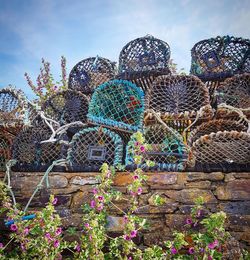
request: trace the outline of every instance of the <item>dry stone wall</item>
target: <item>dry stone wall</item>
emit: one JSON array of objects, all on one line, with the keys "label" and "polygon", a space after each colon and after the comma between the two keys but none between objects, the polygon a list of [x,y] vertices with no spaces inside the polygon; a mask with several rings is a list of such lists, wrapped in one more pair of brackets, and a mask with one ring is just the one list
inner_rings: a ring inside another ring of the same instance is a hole
[{"label": "dry stone wall", "polygon": [[[140,198],[140,209],[138,214],[147,218],[150,224],[150,229],[141,233],[139,237],[139,242],[148,245],[169,238],[173,230],[178,229],[182,229],[186,218],[190,212],[194,200],[199,196],[203,196],[209,211],[214,212],[221,210],[225,211],[228,216],[228,230],[239,240],[250,248],[250,173],[243,172],[239,173],[227,173],[215,172],[211,173],[193,172],[165,172],[159,173],[152,172],[147,174],[149,179],[143,188],[143,193]],[[42,189],[31,204],[31,208],[35,209],[43,206],[47,202],[50,193],[55,194],[58,199],[57,211],[62,217],[64,227],[76,226],[80,231],[82,211],[80,206],[91,200],[93,186],[98,184],[96,177],[99,173],[76,173],[54,172],[49,175],[50,189]],[[17,198],[18,203],[25,205],[42,177],[43,173],[17,173],[12,173],[11,182]],[[108,227],[111,232],[118,233],[122,231],[122,217],[116,208],[111,208]],[[126,186],[132,181],[130,174],[124,173],[117,173],[114,183],[114,187],[123,193],[125,197],[129,197]],[[166,198],[164,206],[154,206],[152,202],[152,196],[157,193]],[[116,204],[125,211],[129,206],[126,200],[120,200]],[[1,219],[1,228],[4,229],[3,222]],[[4,174],[0,174],[1,179]]]}]

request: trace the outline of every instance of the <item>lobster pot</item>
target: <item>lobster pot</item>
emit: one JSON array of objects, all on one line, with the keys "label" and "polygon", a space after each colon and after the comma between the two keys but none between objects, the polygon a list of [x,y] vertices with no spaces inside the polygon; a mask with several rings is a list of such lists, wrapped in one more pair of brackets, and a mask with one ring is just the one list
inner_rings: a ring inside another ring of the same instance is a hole
[{"label": "lobster pot", "polygon": [[4,126],[6,128],[12,128],[12,130],[16,130],[18,131],[23,125],[25,120],[28,115],[27,114],[28,108],[27,101],[21,90],[17,90],[14,88],[10,87],[4,88],[0,90],[0,126]]},{"label": "lobster pot", "polygon": [[78,121],[85,123],[87,118],[88,106],[89,102],[87,97],[83,94],[78,91],[70,90],[64,90],[66,91],[61,91],[50,97],[43,105],[42,110],[49,118],[53,119],[62,125]]},{"label": "lobster pot", "polygon": [[5,129],[0,129],[0,172],[6,170],[6,164],[9,159],[10,161],[11,156],[11,152],[10,149],[12,142],[13,137],[5,131],[3,130]]},{"label": "lobster pot", "polygon": [[12,159],[16,159],[17,163],[12,169],[15,171],[45,171],[54,161],[62,158],[61,149],[62,145],[58,142],[49,142],[41,143],[41,142],[49,139],[52,133],[51,130],[42,126],[36,126],[27,128],[22,130],[16,137],[13,142],[12,151]]},{"label": "lobster pot", "polygon": [[[143,154],[144,161],[149,160],[155,162],[155,166],[149,167],[143,162],[142,168],[145,170],[173,171],[181,171],[185,170],[188,158],[187,154],[187,150],[184,144],[181,136],[173,129],[170,131],[162,125],[153,125],[144,128],[143,134],[145,139],[146,146],[149,147],[149,150]],[[128,169],[135,169],[134,159],[133,161],[134,150],[137,143],[134,135],[133,135],[127,147],[126,165]]]},{"label": "lobster pot", "polygon": [[191,147],[196,140],[205,135],[208,135],[212,133],[216,133],[220,131],[239,131],[237,132],[245,131],[247,130],[247,126],[237,121],[226,119],[214,119],[210,121],[203,123],[192,131],[188,139],[188,143]]},{"label": "lobster pot", "polygon": [[73,136],[69,149],[67,158],[69,163],[69,171],[98,171],[104,162],[105,163],[115,166],[122,163],[123,153],[124,148],[122,140],[119,135],[113,132],[108,129],[100,127],[90,127],[81,130]]},{"label": "lobster pot", "polygon": [[[217,90],[217,99],[218,105],[222,104],[223,103],[230,106],[244,110],[244,109],[249,111],[244,111],[244,113],[248,116],[250,116],[250,73],[246,73],[239,75],[235,75],[235,76],[226,80],[225,81]],[[226,110],[225,108],[218,108],[217,115],[219,117],[231,117],[237,115],[236,113],[231,111],[231,112]]]},{"label": "lobster pot", "polygon": [[120,53],[119,60],[119,69],[118,67],[119,78],[126,79],[131,81],[140,87],[146,92],[150,88],[155,77],[159,75],[166,74],[170,73],[169,67],[170,53],[170,49],[169,45],[165,42],[150,35],[145,36],[131,41],[125,45]]},{"label": "lobster pot", "polygon": [[126,132],[135,132],[141,129],[143,120],[144,108],[144,94],[142,90],[132,83],[128,81],[122,80],[114,80],[105,83],[98,87],[95,91],[91,99],[89,107],[88,117],[88,121],[94,124],[105,126],[113,129],[117,131]]},{"label": "lobster pot", "polygon": [[199,171],[211,172],[212,171],[221,171],[225,172],[238,171],[250,171],[250,136],[248,133],[235,131],[220,131],[218,132],[203,136],[198,139],[193,143],[192,147],[192,151],[196,162],[195,169]]},{"label": "lobster pot", "polygon": [[246,39],[239,38],[227,36],[222,37],[218,36],[219,37],[203,40],[195,44],[191,51],[192,60],[191,63],[191,69],[190,73],[197,76],[201,79],[205,81],[213,80],[212,81],[222,80],[228,77],[230,77],[237,73],[250,72],[250,40]]},{"label": "lobster pot", "polygon": [[82,93],[87,95],[92,94],[95,88],[105,82],[110,80],[114,78],[116,72],[116,68],[115,63],[107,59],[97,56],[98,57],[93,57],[85,59],[76,64],[71,71],[69,75],[69,80],[68,84],[70,89],[76,90]]},{"label": "lobster pot", "polygon": [[[194,76],[176,75],[171,76],[161,76],[157,77],[150,92],[149,109],[152,110],[160,116],[163,121],[181,133],[187,127],[195,120],[200,109],[202,108],[202,113],[199,117],[199,121],[205,120],[209,119],[212,115],[212,109],[210,104],[210,100],[208,90],[205,86],[201,81],[201,80]],[[149,111],[145,116],[144,123],[147,125],[151,124],[155,122],[155,117],[154,113]]]}]

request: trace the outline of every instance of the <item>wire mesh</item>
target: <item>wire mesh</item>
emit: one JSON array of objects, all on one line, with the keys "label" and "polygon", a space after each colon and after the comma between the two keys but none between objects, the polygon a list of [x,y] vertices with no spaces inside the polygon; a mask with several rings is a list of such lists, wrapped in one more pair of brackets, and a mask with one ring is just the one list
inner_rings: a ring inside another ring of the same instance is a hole
[{"label": "wire mesh", "polygon": [[68,168],[72,171],[98,171],[104,162],[114,166],[122,163],[123,153],[124,146],[122,140],[119,135],[113,132],[108,129],[101,127],[90,127],[81,130],[73,136],[68,152],[67,158],[69,162],[70,167]]},{"label": "wire mesh", "polygon": [[10,149],[12,142],[13,136],[7,132],[2,128],[0,128],[0,171],[4,171],[6,170],[5,166],[7,162],[11,157],[11,153]]},{"label": "wire mesh", "polygon": [[[216,93],[218,105],[224,103],[233,107],[243,109],[250,109],[250,73],[243,73],[245,74],[236,75],[231,78],[227,79],[223,84],[218,87]],[[218,114],[218,115],[223,114],[223,109],[219,109]],[[230,116],[230,112],[229,115],[227,112],[227,116]],[[248,111],[249,116],[250,115],[250,111]]]},{"label": "wire mesh", "polygon": [[12,151],[12,159],[17,159],[17,164],[13,168],[13,170],[18,171],[43,171],[47,169],[47,167],[51,165],[53,161],[60,159],[62,157],[61,153],[61,149],[62,145],[58,142],[48,143],[41,143],[41,141],[48,140],[51,135],[51,131],[49,128],[45,127],[41,124],[40,126],[38,125],[27,127],[20,132],[16,137],[13,142]]},{"label": "wire mesh", "polygon": [[204,114],[202,118],[210,117],[212,113],[212,109],[210,105],[210,102],[208,90],[205,86],[197,77],[193,76],[177,75],[172,76],[161,76],[157,77],[153,84],[150,94],[149,104],[149,108],[154,110],[157,113],[161,114],[162,119],[167,120],[190,119],[194,119],[201,108],[207,106],[209,110]]},{"label": "wire mesh", "polygon": [[124,75],[126,79],[130,79],[130,77],[134,77],[136,75],[143,75],[143,73],[150,74],[152,74],[157,71],[164,71],[169,73],[170,48],[168,44],[165,42],[150,35],[145,36],[131,41],[125,45],[120,53],[119,60],[119,69],[118,67],[119,75]]},{"label": "wire mesh", "polygon": [[65,124],[73,122],[78,121],[86,122],[89,102],[87,97],[83,94],[78,91],[70,90],[66,90],[57,93],[49,98],[44,104],[42,107],[42,109],[47,116],[55,120],[61,124]]},{"label": "wire mesh", "polygon": [[105,126],[119,130],[123,131],[134,132],[138,130],[142,127],[143,116],[144,110],[144,94],[142,90],[132,83],[128,81],[122,80],[114,80],[105,83],[98,87],[95,91],[92,97],[89,107],[88,118],[89,122]]},{"label": "wire mesh", "polygon": [[204,80],[216,80],[226,78],[232,76],[237,73],[250,72],[250,40],[246,39],[239,38],[227,36],[222,37],[218,36],[219,37],[203,40],[195,44],[191,51],[192,60],[191,67],[191,74],[193,74]]},{"label": "wire mesh", "polygon": [[116,68],[115,63],[107,59],[97,56],[98,57],[93,57],[85,59],[76,64],[71,71],[69,75],[69,88],[75,90],[79,91],[87,95],[92,94],[95,88],[100,85],[114,78],[116,72]]},{"label": "wire mesh", "polygon": [[[182,140],[182,137],[173,129],[172,129],[175,135],[163,126],[161,125],[153,125],[144,128],[143,135],[145,139],[146,146],[150,149],[144,153],[143,156],[144,161],[149,160],[155,162],[155,166],[149,168],[144,162],[142,166],[145,170],[151,170],[178,171],[182,171],[185,169],[188,158],[187,150]],[[137,143],[134,135],[133,135],[127,147],[127,151],[126,164],[128,168],[135,168],[133,157],[135,153],[134,150]]]},{"label": "wire mesh", "polygon": [[196,166],[195,166],[198,171],[221,171],[225,172],[236,171],[250,171],[250,136],[248,133],[235,131],[220,131],[212,134],[202,136],[193,143],[192,150],[194,156],[196,161]]},{"label": "wire mesh", "polygon": [[14,127],[20,125],[22,125],[26,116],[27,108],[27,101],[23,94],[21,90],[17,90],[10,86],[0,90],[0,126],[10,127]]},{"label": "wire mesh", "polygon": [[191,147],[193,142],[194,143],[196,140],[205,135],[208,135],[212,133],[216,133],[220,131],[239,131],[239,132],[248,130],[247,129],[247,126],[242,123],[235,121],[231,120],[219,119],[213,119],[212,121],[206,122],[203,123],[192,131],[188,139],[188,142]]}]

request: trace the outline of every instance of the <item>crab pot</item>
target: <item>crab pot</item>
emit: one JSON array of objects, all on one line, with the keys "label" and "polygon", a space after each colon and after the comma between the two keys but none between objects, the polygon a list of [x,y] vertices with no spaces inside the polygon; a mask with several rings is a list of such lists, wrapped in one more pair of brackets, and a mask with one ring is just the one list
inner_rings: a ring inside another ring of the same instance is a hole
[{"label": "crab pot", "polygon": [[82,93],[87,95],[92,94],[95,88],[100,85],[114,78],[116,72],[116,68],[115,63],[107,59],[97,56],[98,57],[93,57],[85,59],[76,64],[71,71],[69,75],[69,89],[80,91]]},{"label": "crab pot", "polygon": [[66,91],[61,91],[50,97],[44,104],[42,108],[42,111],[49,117],[60,123],[62,125],[78,121],[85,123],[87,118],[88,107],[89,101],[87,97],[83,94],[78,91],[70,90],[64,90]]},{"label": "crab pot", "polygon": [[[153,125],[144,128],[143,135],[145,139],[146,146],[150,148],[144,153],[142,153],[144,162],[141,166],[144,170],[173,171],[181,171],[185,170],[188,158],[187,150],[182,140],[182,138],[173,128],[171,132],[162,125]],[[133,135],[127,147],[126,165],[128,169],[135,169],[136,167],[133,157],[135,148],[137,144],[135,136]],[[155,165],[151,167],[147,166],[146,160],[154,161]]]},{"label": "crab pot", "polygon": [[88,121],[91,123],[104,126],[113,129],[117,131],[126,132],[135,132],[141,129],[143,120],[144,108],[144,94],[142,90],[134,84],[128,81],[122,80],[113,80],[103,84],[96,89],[91,99],[89,107],[88,117]]},{"label": "crab pot", "polygon": [[10,148],[12,143],[13,137],[12,135],[7,132],[3,129],[0,128],[0,172],[6,170],[6,165],[7,161],[11,159],[11,153]]},{"label": "crab pot", "polygon": [[[180,133],[187,127],[196,119],[198,111],[203,107],[203,114],[199,118],[197,124],[208,119],[212,116],[212,109],[210,104],[210,100],[208,90],[205,86],[201,81],[201,80],[194,76],[175,75],[173,76],[160,76],[156,78],[151,89],[149,97],[149,108],[159,115],[163,121],[175,129]],[[155,124],[155,115],[151,112],[147,112],[144,118],[145,125]]]},{"label": "crab pot", "polygon": [[[250,73],[243,73],[245,74],[236,75],[231,78],[228,79],[218,88],[216,93],[218,105],[222,104],[222,103],[241,109],[249,109],[250,107]],[[219,108],[217,112],[217,116],[220,117],[231,117],[237,115],[237,113],[231,111],[231,112],[227,111],[223,108]],[[248,116],[250,116],[250,111],[244,111],[244,113]]]},{"label": "crab pot", "polygon": [[81,130],[73,136],[68,152],[67,158],[69,162],[69,171],[98,171],[104,162],[105,163],[115,166],[122,163],[123,154],[124,146],[122,140],[119,135],[108,129],[101,127],[90,127]]},{"label": "crab pot", "polygon": [[222,37],[218,36],[219,37],[203,40],[195,44],[191,51],[192,60],[190,73],[197,76],[204,81],[219,81],[232,76],[238,73],[250,72],[250,39],[245,39],[227,36]]},{"label": "crab pot", "polygon": [[7,87],[0,90],[0,116],[1,120],[0,122],[0,126],[3,126],[7,128],[12,128],[13,131],[15,127],[18,130],[18,129],[23,126],[25,120],[27,115],[28,107],[27,101],[24,95],[21,90],[15,90],[17,89],[11,87]]},{"label": "crab pot", "polygon": [[62,149],[62,145],[58,142],[51,142],[41,143],[41,142],[49,139],[52,133],[50,129],[41,125],[37,125],[35,126],[23,129],[16,137],[13,142],[12,151],[12,159],[16,159],[17,163],[12,169],[15,171],[25,171],[23,172],[30,171],[34,172],[37,171],[46,171],[49,166],[56,160],[63,158]]},{"label": "crab pot", "polygon": [[170,72],[169,66],[170,54],[170,49],[169,45],[165,42],[150,35],[145,36],[131,41],[125,45],[120,53],[119,59],[118,78],[123,79],[129,80],[131,81],[143,89],[146,93],[150,88],[155,77],[164,74],[169,74]]},{"label": "crab pot", "polygon": [[192,152],[194,156],[196,162],[195,166],[195,170],[199,171],[210,172],[214,171],[231,172],[235,171],[238,172],[250,171],[250,136],[248,133],[235,131],[220,131],[218,132],[209,134],[209,135],[202,136],[195,141],[192,146]]}]

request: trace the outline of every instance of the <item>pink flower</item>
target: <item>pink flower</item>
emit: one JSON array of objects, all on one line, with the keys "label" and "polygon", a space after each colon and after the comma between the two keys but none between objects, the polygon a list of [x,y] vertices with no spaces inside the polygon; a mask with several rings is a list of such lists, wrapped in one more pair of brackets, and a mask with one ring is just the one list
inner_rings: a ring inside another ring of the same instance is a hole
[{"label": "pink flower", "polygon": [[56,198],[54,198],[52,202],[52,205],[56,205],[58,203],[58,199]]},{"label": "pink flower", "polygon": [[130,255],[127,259],[128,260],[132,260],[133,259]]},{"label": "pink flower", "polygon": [[144,146],[140,146],[140,150],[141,152],[145,152],[146,150]]},{"label": "pink flower", "polygon": [[139,144],[139,142],[137,141],[133,144],[136,146],[140,145]]},{"label": "pink flower", "polygon": [[58,240],[55,240],[53,245],[54,245],[55,248],[59,247],[60,243]]},{"label": "pink flower", "polygon": [[131,240],[131,237],[129,235],[125,235],[123,236],[124,240],[128,240],[127,241]]},{"label": "pink flower", "polygon": [[81,249],[79,244],[78,243],[75,247],[75,250],[78,252],[80,252]]},{"label": "pink flower", "polygon": [[108,170],[106,177],[109,178],[111,176],[111,172],[109,171]]},{"label": "pink flower", "polygon": [[192,225],[192,219],[191,218],[187,218],[186,220],[186,224],[190,225],[191,223]]},{"label": "pink flower", "polygon": [[16,225],[15,224],[11,224],[10,229],[11,231],[16,232],[18,229]]},{"label": "pink flower", "polygon": [[129,219],[128,220],[128,216],[125,216],[123,217],[124,223],[127,223]]},{"label": "pink flower", "polygon": [[4,247],[3,243],[0,243],[0,248],[3,248]]},{"label": "pink flower", "polygon": [[98,200],[101,201],[105,200],[104,199],[104,197],[102,196],[98,196]]},{"label": "pink flower", "polygon": [[45,236],[46,239],[51,240],[52,240],[50,233],[46,233]]},{"label": "pink flower", "polygon": [[25,228],[23,232],[25,234],[23,235],[28,235],[29,233],[29,228]]},{"label": "pink flower", "polygon": [[211,249],[213,249],[218,246],[219,243],[218,240],[215,240],[215,241],[209,244],[208,243],[208,248]]},{"label": "pink flower", "polygon": [[92,241],[92,235],[89,235],[89,240]]},{"label": "pink flower", "polygon": [[212,256],[209,255],[208,258],[208,260],[213,260]]},{"label": "pink flower", "polygon": [[103,204],[100,204],[97,209],[99,211],[101,211],[103,208],[104,207]]},{"label": "pink flower", "polygon": [[189,253],[190,254],[194,254],[195,251],[193,247],[190,247],[188,251]]},{"label": "pink flower", "polygon": [[140,195],[141,195],[143,190],[142,189],[140,186],[137,191],[137,194]]},{"label": "pink flower", "polygon": [[137,236],[137,230],[132,230],[130,234],[130,237],[133,238]]},{"label": "pink flower", "polygon": [[90,205],[91,208],[95,208],[96,204],[94,200],[91,200]]},{"label": "pink flower", "polygon": [[200,210],[198,210],[197,215],[198,218],[201,217],[202,213],[202,211]]},{"label": "pink flower", "polygon": [[60,226],[56,231],[55,233],[57,237],[58,236],[62,233],[62,228]]},{"label": "pink flower", "polygon": [[133,178],[135,180],[139,179],[139,176],[138,175],[134,175]]},{"label": "pink flower", "polygon": [[59,253],[56,258],[56,260],[62,260],[62,255]]},{"label": "pink flower", "polygon": [[99,193],[98,192],[98,189],[97,188],[93,188],[92,192],[95,194]]},{"label": "pink flower", "polygon": [[170,251],[171,251],[171,254],[177,254],[177,249],[174,247],[172,247]]}]

